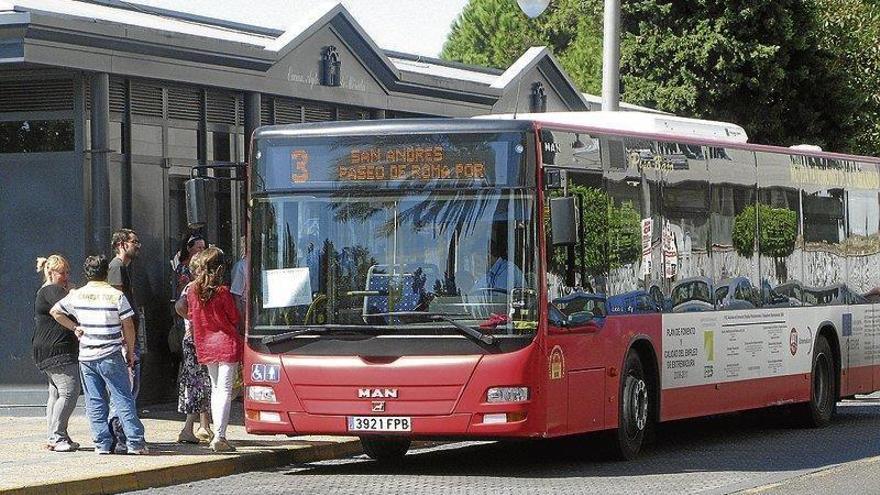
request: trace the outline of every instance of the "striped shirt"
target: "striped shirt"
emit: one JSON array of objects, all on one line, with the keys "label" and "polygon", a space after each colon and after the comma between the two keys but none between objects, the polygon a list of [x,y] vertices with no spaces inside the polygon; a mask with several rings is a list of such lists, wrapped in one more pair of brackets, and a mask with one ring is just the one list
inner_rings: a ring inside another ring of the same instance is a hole
[{"label": "striped shirt", "polygon": [[107,283],[93,281],[78,290],[74,290],[56,304],[55,308],[77,320],[83,333],[79,341],[79,361],[92,361],[100,359],[122,350],[124,340],[121,321],[134,316],[134,312],[124,294]]}]

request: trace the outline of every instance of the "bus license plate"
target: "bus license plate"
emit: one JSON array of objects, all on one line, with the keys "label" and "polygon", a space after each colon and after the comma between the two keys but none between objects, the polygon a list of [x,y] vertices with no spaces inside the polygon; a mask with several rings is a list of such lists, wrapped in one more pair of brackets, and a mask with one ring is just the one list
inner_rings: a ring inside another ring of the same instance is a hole
[{"label": "bus license plate", "polygon": [[411,431],[411,417],[405,417],[371,416],[373,417],[352,416],[347,418],[349,431],[369,431],[392,432],[406,432]]}]

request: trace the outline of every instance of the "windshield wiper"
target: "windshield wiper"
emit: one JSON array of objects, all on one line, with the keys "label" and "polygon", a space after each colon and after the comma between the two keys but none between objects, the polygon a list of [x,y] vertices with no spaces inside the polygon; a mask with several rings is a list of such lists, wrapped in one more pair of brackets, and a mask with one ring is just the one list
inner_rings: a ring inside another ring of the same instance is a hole
[{"label": "windshield wiper", "polygon": [[376,329],[359,325],[325,324],[318,326],[311,326],[276,335],[265,336],[260,340],[264,345],[269,345],[293,339],[299,336],[309,334],[322,334],[337,331],[347,331],[355,333],[371,333]]},{"label": "windshield wiper", "polygon": [[472,327],[463,324],[451,318],[444,314],[434,313],[425,313],[431,319],[444,321],[449,323],[466,335],[474,339],[489,345],[493,345],[495,342],[494,336],[482,332]]},{"label": "windshield wiper", "polygon": [[[395,311],[397,312],[371,313],[370,316],[422,316],[432,320],[441,320],[450,324],[462,333],[478,341],[492,346],[495,342],[494,336],[482,332],[472,327],[463,324],[451,318],[447,314],[441,313],[414,311]],[[464,314],[454,316],[469,316]]]}]

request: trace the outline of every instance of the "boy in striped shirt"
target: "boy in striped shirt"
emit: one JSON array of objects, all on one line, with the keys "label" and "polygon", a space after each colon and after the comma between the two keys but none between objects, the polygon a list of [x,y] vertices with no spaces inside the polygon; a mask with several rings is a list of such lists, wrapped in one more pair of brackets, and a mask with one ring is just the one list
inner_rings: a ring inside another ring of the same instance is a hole
[{"label": "boy in striped shirt", "polygon": [[[110,391],[110,400],[119,414],[127,439],[127,453],[132,454],[147,454],[144,436],[144,426],[138,417],[135,402],[131,392],[129,370],[134,364],[135,329],[133,321],[135,314],[124,294],[107,283],[108,261],[105,256],[89,256],[84,262],[83,269],[88,282],[84,287],[71,292],[53,307],[50,313],[61,325],[75,333],[79,340],[79,358],[86,400],[86,406],[97,454],[111,454],[112,437],[108,424],[109,403],[105,392]],[[123,356],[123,344],[126,348],[128,358]]]}]

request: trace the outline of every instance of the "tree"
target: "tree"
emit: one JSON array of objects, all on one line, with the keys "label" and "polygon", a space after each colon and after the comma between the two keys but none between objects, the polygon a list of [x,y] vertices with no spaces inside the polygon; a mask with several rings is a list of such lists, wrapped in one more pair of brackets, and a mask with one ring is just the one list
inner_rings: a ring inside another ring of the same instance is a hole
[{"label": "tree", "polygon": [[[744,126],[753,141],[783,145],[811,143],[833,150],[880,154],[880,48],[878,44],[880,2],[873,0],[675,0],[623,0],[621,60],[622,99],[688,117],[730,121]],[[506,68],[531,45],[547,45],[580,89],[597,95],[601,89],[602,2],[598,0],[554,0],[546,13],[530,21],[519,11],[513,0],[472,0],[454,24],[441,56],[451,60]]]},{"label": "tree", "polygon": [[[580,275],[582,284],[591,276],[606,275],[612,270],[637,261],[641,252],[640,215],[631,202],[624,202],[616,206],[606,192],[601,189],[575,185],[568,185],[568,194],[577,198],[579,213],[579,243],[574,249],[574,269]],[[567,270],[567,249],[556,247],[550,262],[550,271],[563,276]]]},{"label": "tree", "polygon": [[860,107],[860,111],[853,113],[851,124],[854,130],[850,135],[849,150],[856,153],[880,155],[880,42],[880,0],[817,0],[820,7],[819,12],[822,27],[821,46],[834,54],[836,69],[848,74],[848,85],[855,90],[856,104]]},{"label": "tree", "polygon": [[[761,254],[773,258],[776,266],[776,274],[783,283],[787,277],[785,258],[793,253],[796,242],[798,226],[797,213],[786,208],[774,208],[760,203],[756,208],[753,204],[747,207],[735,217],[732,233],[732,240],[735,251],[741,256],[751,258],[759,247]],[[756,243],[756,230],[759,235]]]},{"label": "tree", "polygon": [[635,0],[624,2],[622,24],[624,35],[621,59],[623,94],[628,101],[683,115],[735,122],[743,126],[753,141],[784,145],[810,143],[837,150],[846,149],[850,118],[857,110],[852,89],[847,86],[846,74],[835,66],[832,53],[819,46],[822,32],[815,2],[795,0],[706,1],[702,0]]},{"label": "tree", "polygon": [[572,79],[581,90],[597,93],[601,90],[602,17],[601,0],[554,0],[543,14],[535,19],[527,19],[513,0],[472,0],[454,22],[449,36],[441,53],[441,58],[472,64],[506,69],[531,46],[547,46],[554,54]]}]

